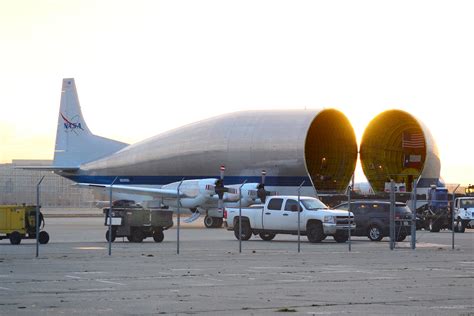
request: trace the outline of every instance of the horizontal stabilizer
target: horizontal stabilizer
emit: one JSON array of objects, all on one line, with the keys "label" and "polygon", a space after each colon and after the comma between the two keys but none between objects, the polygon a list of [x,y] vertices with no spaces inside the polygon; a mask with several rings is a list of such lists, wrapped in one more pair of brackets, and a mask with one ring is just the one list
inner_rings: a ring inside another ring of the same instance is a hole
[{"label": "horizontal stabilizer", "polygon": [[[124,185],[113,185],[112,188],[113,192],[125,193],[149,196],[157,197],[170,198],[177,198],[177,191],[169,189],[161,189],[149,187],[143,187]],[[92,188],[110,189],[111,185],[107,184],[80,183],[77,183],[76,186]],[[189,196],[180,191],[180,198],[184,198]]]}]

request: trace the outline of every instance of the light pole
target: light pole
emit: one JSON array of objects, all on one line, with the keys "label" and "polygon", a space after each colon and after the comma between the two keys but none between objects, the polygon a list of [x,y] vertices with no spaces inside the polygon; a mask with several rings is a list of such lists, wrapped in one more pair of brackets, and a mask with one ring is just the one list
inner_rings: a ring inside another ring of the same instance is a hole
[{"label": "light pole", "polygon": [[241,237],[242,233],[241,221],[242,211],[242,197],[241,190],[243,186],[247,181],[248,180],[244,180],[244,182],[240,185],[239,190],[239,253],[243,252],[242,251],[242,241]]}]

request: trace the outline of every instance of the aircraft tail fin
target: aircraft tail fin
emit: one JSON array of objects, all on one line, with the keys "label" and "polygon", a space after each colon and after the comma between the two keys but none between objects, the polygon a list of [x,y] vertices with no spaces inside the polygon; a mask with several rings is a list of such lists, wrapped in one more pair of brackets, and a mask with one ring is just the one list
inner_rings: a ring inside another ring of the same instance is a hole
[{"label": "aircraft tail fin", "polygon": [[98,159],[116,152],[126,146],[127,144],[95,135],[91,133],[83,117],[74,80],[73,78],[65,78],[62,83],[60,109],[58,117],[56,140],[53,166],[62,166],[77,167],[82,164]]}]

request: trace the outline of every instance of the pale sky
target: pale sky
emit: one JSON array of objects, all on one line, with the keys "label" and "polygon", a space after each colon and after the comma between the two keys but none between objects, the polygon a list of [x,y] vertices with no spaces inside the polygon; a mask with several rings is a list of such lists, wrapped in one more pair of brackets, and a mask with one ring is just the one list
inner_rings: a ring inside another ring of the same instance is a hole
[{"label": "pale sky", "polygon": [[336,108],[344,112],[353,124],[359,141],[368,122],[382,111],[393,108],[405,110],[418,117],[428,126],[436,140],[441,154],[442,176],[447,183],[474,184],[474,39],[474,1],[402,1],[344,1],[340,0],[322,1],[196,1],[82,1],[0,0],[0,163],[18,159],[52,159],[62,77],[75,77],[83,113],[91,130],[98,135],[131,143],[191,122],[227,112],[252,109]]}]

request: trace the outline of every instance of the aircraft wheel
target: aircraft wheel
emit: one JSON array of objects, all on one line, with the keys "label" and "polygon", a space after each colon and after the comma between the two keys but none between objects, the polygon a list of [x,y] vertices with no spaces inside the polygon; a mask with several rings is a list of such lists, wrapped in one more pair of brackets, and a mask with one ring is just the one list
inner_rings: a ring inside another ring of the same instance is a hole
[{"label": "aircraft wheel", "polygon": [[208,216],[206,215],[204,219],[204,224],[206,228],[212,228],[213,226],[213,217]]}]

